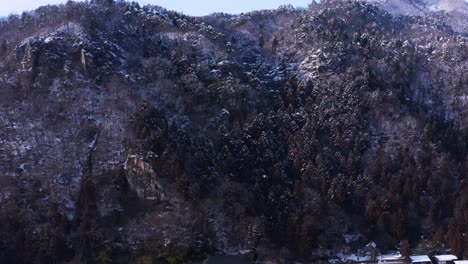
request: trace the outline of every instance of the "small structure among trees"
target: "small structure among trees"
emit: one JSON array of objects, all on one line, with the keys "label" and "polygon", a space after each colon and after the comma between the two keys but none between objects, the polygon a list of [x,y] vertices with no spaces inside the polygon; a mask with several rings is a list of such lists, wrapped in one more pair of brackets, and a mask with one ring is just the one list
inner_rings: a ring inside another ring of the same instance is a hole
[{"label": "small structure among trees", "polygon": [[404,263],[404,257],[399,253],[392,253],[388,254],[380,256],[380,260],[379,263]]},{"label": "small structure among trees", "polygon": [[436,263],[441,264],[453,264],[456,259],[457,261],[458,257],[454,255],[437,255],[435,256],[434,256]]},{"label": "small structure among trees", "polygon": [[411,263],[426,264],[432,263],[431,259],[426,255],[413,255],[415,256],[410,256]]},{"label": "small structure among trees", "polygon": [[247,263],[241,256],[237,255],[233,255],[231,256],[227,255],[225,256],[213,256],[206,259],[203,263],[204,264],[245,264]]}]

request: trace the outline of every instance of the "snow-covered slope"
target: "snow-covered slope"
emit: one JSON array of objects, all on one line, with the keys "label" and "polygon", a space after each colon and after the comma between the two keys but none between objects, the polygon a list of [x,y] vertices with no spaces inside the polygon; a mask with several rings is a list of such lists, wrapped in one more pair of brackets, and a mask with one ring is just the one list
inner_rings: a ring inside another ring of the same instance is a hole
[{"label": "snow-covered slope", "polygon": [[[424,249],[430,237],[435,250],[443,250],[442,245],[450,244],[455,254],[467,254],[462,230],[466,230],[468,150],[467,38],[454,22],[466,20],[466,14],[436,1],[381,1],[377,3],[330,0],[298,10],[287,7],[238,15],[219,14],[203,17],[191,17],[154,6],[141,7],[136,3],[100,0],[45,7],[0,22],[0,246],[0,262],[11,263],[95,263],[182,263],[204,259],[207,255],[243,253],[249,261],[323,261],[346,248],[356,251],[373,240],[381,250],[392,248],[404,239]],[[360,235],[352,242],[342,238],[349,233]],[[447,11],[426,11],[434,4]]]}]

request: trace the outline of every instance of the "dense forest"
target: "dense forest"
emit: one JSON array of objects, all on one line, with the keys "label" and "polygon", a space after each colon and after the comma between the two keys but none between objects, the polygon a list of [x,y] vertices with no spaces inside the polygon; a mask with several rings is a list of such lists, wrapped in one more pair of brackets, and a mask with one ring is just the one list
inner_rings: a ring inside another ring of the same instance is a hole
[{"label": "dense forest", "polygon": [[[141,6],[133,1],[93,0],[45,7],[0,19],[0,263],[188,263],[218,254],[244,254],[249,262],[265,263],[324,262],[341,252],[358,250],[373,240],[380,252],[402,248],[416,254],[441,253],[448,249],[457,256],[468,258],[468,32],[454,22],[460,17],[466,20],[466,10],[428,12],[416,15],[398,14],[382,4],[363,1],[325,0],[299,10],[289,6],[237,15],[218,13],[203,17],[192,17],[156,6]],[[345,238],[351,233],[358,237],[350,243]]]}]

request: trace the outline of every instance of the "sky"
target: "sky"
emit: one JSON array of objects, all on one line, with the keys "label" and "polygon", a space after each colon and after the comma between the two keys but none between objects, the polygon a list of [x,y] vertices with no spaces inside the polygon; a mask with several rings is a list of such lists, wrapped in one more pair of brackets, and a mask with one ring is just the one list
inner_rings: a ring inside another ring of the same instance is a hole
[{"label": "sky", "polygon": [[[136,0],[142,5],[150,4],[159,5],[171,10],[176,10],[188,15],[193,15],[197,16],[202,15],[207,15],[214,12],[220,12],[236,14],[253,10],[270,9],[276,8],[281,5],[290,4],[299,7],[305,7],[313,0]],[[52,4],[66,3],[67,0],[0,0],[0,17],[7,16],[12,13],[20,14],[24,11],[31,10],[43,5]]]}]

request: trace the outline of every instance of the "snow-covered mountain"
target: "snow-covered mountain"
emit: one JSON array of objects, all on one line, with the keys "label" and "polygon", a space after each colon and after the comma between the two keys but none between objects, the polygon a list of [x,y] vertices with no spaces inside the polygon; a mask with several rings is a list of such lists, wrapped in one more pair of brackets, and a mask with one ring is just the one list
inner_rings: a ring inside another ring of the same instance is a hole
[{"label": "snow-covered mountain", "polygon": [[468,2],[464,0],[367,0],[370,2],[378,5],[393,14],[398,15],[423,16],[434,16],[448,24],[456,31],[465,35],[468,35]]},{"label": "snow-covered mountain", "polygon": [[134,2],[98,0],[48,6],[0,21],[0,226],[0,263],[186,263],[204,260],[208,255],[243,254],[247,261],[259,263],[325,262],[330,258],[372,250],[373,254],[406,244],[416,253],[443,252],[450,246],[453,254],[467,257],[468,165],[468,55],[464,3],[428,1],[349,1],[329,0],[298,10],[287,6],[274,10],[235,15],[219,13],[204,17],[191,17],[156,6],[140,6]]},{"label": "snow-covered mountain", "polygon": [[467,11],[468,3],[464,0],[369,0],[367,1],[383,5],[393,11],[398,13],[407,14],[419,14],[424,13],[430,11],[443,11],[450,12],[454,11],[465,12]]}]

